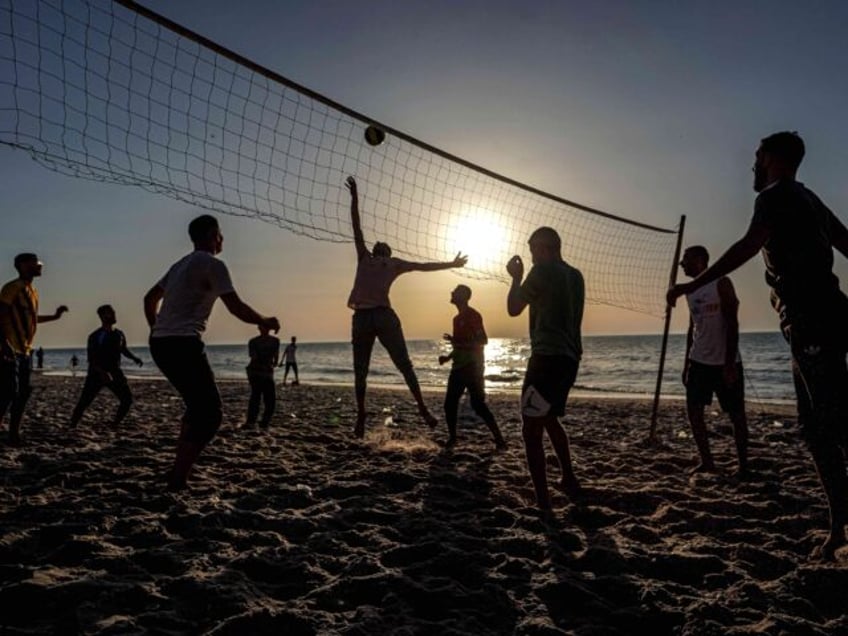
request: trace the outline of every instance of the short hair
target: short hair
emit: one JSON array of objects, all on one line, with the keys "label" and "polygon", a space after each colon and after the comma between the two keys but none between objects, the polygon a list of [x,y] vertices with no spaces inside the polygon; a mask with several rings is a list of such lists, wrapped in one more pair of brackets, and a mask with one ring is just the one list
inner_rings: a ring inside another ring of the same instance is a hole
[{"label": "short hair", "polygon": [[381,256],[390,257],[392,254],[392,249],[387,243],[378,241],[374,245],[372,252],[373,256]]},{"label": "short hair", "polygon": [[204,214],[193,219],[188,226],[188,232],[191,240],[195,243],[206,240],[212,231],[220,228],[216,218],[208,214]]},{"label": "short hair", "polygon": [[96,314],[97,312],[98,316],[102,317],[105,312],[110,311],[114,313],[114,310],[112,306],[108,304],[106,304],[99,306],[96,310]]},{"label": "short hair", "polygon": [[558,233],[551,227],[544,226],[535,230],[531,235],[528,242],[535,242],[544,244],[557,250],[561,250],[561,239]]},{"label": "short hair", "polygon": [[705,263],[709,263],[709,255],[708,251],[704,246],[700,245],[695,245],[686,248],[683,254],[688,254],[696,258],[702,259]]},{"label": "short hair", "polygon": [[472,290],[467,286],[463,284],[459,284],[454,290],[459,293],[465,300],[469,300],[472,294]]},{"label": "short hair", "polygon": [[19,253],[14,258],[14,267],[19,270],[22,263],[32,261],[37,261],[38,259],[37,255],[33,253]]},{"label": "short hair", "polygon": [[797,170],[803,159],[805,154],[805,146],[803,140],[797,132],[793,131],[783,131],[767,136],[761,140],[761,150],[780,159],[794,170]]}]

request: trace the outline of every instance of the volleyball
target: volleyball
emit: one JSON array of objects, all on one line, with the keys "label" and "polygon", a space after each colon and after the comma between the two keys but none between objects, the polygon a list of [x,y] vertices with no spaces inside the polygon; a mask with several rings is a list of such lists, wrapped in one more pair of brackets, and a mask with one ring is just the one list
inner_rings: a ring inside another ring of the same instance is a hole
[{"label": "volleyball", "polygon": [[380,128],[370,124],[365,130],[364,136],[367,143],[373,146],[377,146],[383,142],[385,138],[385,132]]}]

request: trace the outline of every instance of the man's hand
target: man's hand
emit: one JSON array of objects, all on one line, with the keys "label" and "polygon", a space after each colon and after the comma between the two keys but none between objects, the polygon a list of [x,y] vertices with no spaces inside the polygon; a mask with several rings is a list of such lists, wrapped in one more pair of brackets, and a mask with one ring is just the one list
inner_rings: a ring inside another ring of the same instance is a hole
[{"label": "man's hand", "polygon": [[134,360],[135,364],[139,367],[142,367],[143,365],[143,361],[139,358],[135,358]]},{"label": "man's hand", "polygon": [[439,355],[438,360],[439,364],[442,365],[449,361],[451,359],[450,356],[446,355]]},{"label": "man's hand", "polygon": [[452,335],[448,333],[444,333],[443,335],[443,339],[448,342],[451,343],[453,342],[453,337]]},{"label": "man's hand", "polygon": [[735,363],[726,363],[723,368],[723,379],[726,386],[732,386],[736,382],[738,378],[738,374],[737,369]]},{"label": "man's hand", "polygon": [[688,362],[689,361],[687,361],[684,366],[681,379],[682,379],[682,383],[684,386],[688,386],[688,379],[690,366]]},{"label": "man's hand", "polygon": [[352,197],[357,197],[358,193],[357,184],[353,176],[350,176],[346,178],[345,184],[349,191]]},{"label": "man's hand", "polygon": [[685,284],[677,284],[670,287],[667,293],[666,299],[668,306],[672,307],[676,307],[676,301],[680,296],[685,295]]},{"label": "man's hand", "polygon": [[520,281],[523,277],[524,271],[524,265],[520,256],[514,255],[508,262],[506,266],[507,271],[512,278]]},{"label": "man's hand", "polygon": [[279,320],[275,317],[265,317],[259,324],[274,332],[278,334],[281,328]]},{"label": "man's hand", "polygon": [[459,251],[452,262],[452,267],[464,267],[467,262],[468,257],[464,255]]},{"label": "man's hand", "polygon": [[57,309],[55,313],[56,317],[58,318],[62,316],[65,313],[69,311],[68,307],[64,305],[60,305]]}]

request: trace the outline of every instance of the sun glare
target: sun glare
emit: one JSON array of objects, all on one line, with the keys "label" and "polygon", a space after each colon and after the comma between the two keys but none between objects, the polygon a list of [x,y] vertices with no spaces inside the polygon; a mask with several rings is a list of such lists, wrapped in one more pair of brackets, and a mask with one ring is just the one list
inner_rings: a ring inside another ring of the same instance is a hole
[{"label": "sun glare", "polygon": [[507,233],[505,228],[496,221],[491,213],[483,208],[467,211],[458,218],[454,226],[454,251],[460,251],[468,255],[470,259],[481,260],[500,259],[502,254],[506,249],[506,243]]}]

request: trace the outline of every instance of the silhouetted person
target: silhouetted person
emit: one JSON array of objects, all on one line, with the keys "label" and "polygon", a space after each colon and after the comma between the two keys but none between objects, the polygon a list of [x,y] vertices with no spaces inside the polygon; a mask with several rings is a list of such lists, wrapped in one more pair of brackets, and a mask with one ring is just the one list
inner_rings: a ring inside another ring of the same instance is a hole
[{"label": "silhouetted person", "polygon": [[39,347],[36,352],[37,368],[42,370],[44,359],[44,351],[42,347]]},{"label": "silhouetted person", "polygon": [[296,341],[296,337],[292,336],[290,343],[284,350],[280,366],[285,365],[283,385],[285,385],[290,370],[293,370],[295,379],[293,380],[292,385],[299,385],[298,367],[296,357],[296,352],[297,346]]},{"label": "silhouetted person", "polygon": [[269,328],[265,325],[258,325],[260,334],[249,341],[248,346],[250,361],[247,367],[247,373],[251,390],[245,427],[252,427],[256,422],[259,412],[260,402],[264,402],[264,407],[260,427],[267,430],[275,410],[276,398],[276,388],[274,380],[274,371],[278,363],[280,347],[280,342],[278,338],[269,334]]},{"label": "silhouetted person", "polygon": [[437,421],[424,402],[416,375],[408,353],[400,321],[390,304],[389,291],[394,280],[402,274],[413,271],[435,271],[464,266],[468,259],[459,253],[452,262],[419,263],[406,261],[391,256],[392,252],[388,244],[381,242],[376,242],[372,252],[367,249],[362,232],[359,213],[357,185],[353,177],[348,177],[346,184],[351,194],[351,217],[358,260],[354,285],[347,304],[353,310],[352,329],[357,417],[354,433],[357,437],[363,437],[366,416],[365,405],[366,382],[375,338],[384,346],[396,367],[402,374],[418,406],[420,414],[429,426],[434,427]]},{"label": "silhouetted person", "polygon": [[194,246],[194,251],[177,261],[156,285],[147,292],[144,299],[145,316],[151,328],[150,343],[151,354],[158,367],[183,398],[186,409],[183,418],[174,466],[168,481],[169,490],[185,489],[190,470],[199,455],[214,436],[222,422],[222,404],[213,373],[205,353],[201,337],[215,301],[220,297],[231,314],[247,323],[267,326],[268,330],[278,331],[280,326],[276,317],[263,317],[241,300],[234,289],[227,266],[215,256],[222,251],[223,238],[217,220],[208,214],[194,219],[189,225],[189,234]]},{"label": "silhouetted person", "polygon": [[76,371],[79,364],[79,359],[76,354],[72,354],[71,358],[70,359],[70,364],[72,372],[72,375],[76,376]]},{"label": "silhouetted person", "polygon": [[118,426],[130,410],[133,399],[127,380],[121,368],[121,355],[125,356],[139,366],[143,365],[142,360],[133,354],[127,347],[125,336],[122,331],[114,327],[117,321],[114,309],[109,305],[102,305],[96,310],[101,322],[101,327],[90,334],[87,341],[88,372],[81,394],[71,416],[69,425],[74,428],[82,418],[85,411],[103,387],[108,388],[120,401],[112,426]]},{"label": "silhouetted person", "polygon": [[524,439],[528,464],[539,508],[548,511],[551,505],[547,484],[543,432],[547,432],[558,458],[562,474],[560,485],[573,501],[580,496],[580,487],[572,466],[568,438],[559,418],[564,415],[568,394],[575,381],[582,352],[581,329],[585,297],[584,282],[581,272],[562,260],[560,236],[552,228],[542,227],[533,232],[528,242],[534,264],[523,283],[524,266],[520,256],[512,256],[506,267],[513,280],[508,295],[507,309],[510,316],[518,316],[529,304],[530,310],[529,328],[531,351],[523,384],[521,402]]},{"label": "silhouetted person", "polygon": [[796,173],[805,153],[804,143],[797,133],[779,132],[763,139],[756,153],[754,169],[754,189],[757,193],[753,217],[746,233],[713,264],[692,281],[674,286],[667,294],[667,301],[673,305],[679,296],[688,294],[730,273],[762,251],[766,268],[766,281],[772,289],[771,301],[780,318],[781,329],[790,346],[799,422],[803,436],[811,452],[829,506],[830,528],[827,540],[816,550],[822,558],[833,559],[835,550],[846,543],[845,525],[848,520],[848,480],[845,463],[846,431],[848,424],[848,369],[845,364],[848,347],[848,298],[840,291],[838,278],[833,274],[833,248],[848,257],[848,230],[814,193],[796,180]]},{"label": "silhouetted person", "polygon": [[20,430],[21,422],[27,401],[31,393],[31,363],[30,352],[38,324],[57,320],[69,309],[61,304],[53,315],[38,315],[39,296],[32,279],[41,275],[43,266],[34,253],[21,253],[14,258],[14,265],[19,274],[18,278],[5,284],[0,291],[0,329],[3,339],[0,352],[0,421],[10,409],[9,432],[9,443],[16,446],[21,443]]},{"label": "silhouetted person", "polygon": [[[683,380],[686,390],[687,414],[701,461],[693,472],[714,472],[716,468],[710,449],[704,416],[705,406],[712,404],[713,392],[717,396],[720,406],[729,416],[733,425],[738,461],[738,475],[743,476],[747,470],[747,455],[748,433],[744,399],[744,373],[738,349],[739,336],[738,311],[739,302],[732,283],[728,277],[723,277],[687,295],[690,317],[687,335]],[[680,264],[687,276],[695,278],[708,267],[709,253],[702,245],[686,248]]]},{"label": "silhouetted person", "polygon": [[439,365],[451,360],[452,366],[448,381],[444,405],[445,416],[449,434],[446,446],[451,447],[457,442],[457,418],[459,402],[464,392],[468,390],[471,406],[475,413],[481,417],[492,433],[497,449],[504,449],[506,445],[495,419],[486,403],[484,373],[485,367],[484,348],[488,341],[481,314],[468,305],[472,293],[470,288],[464,285],[458,285],[451,293],[450,302],[456,306],[457,313],[453,320],[453,329],[451,334],[445,333],[444,337],[453,347],[449,355],[439,357]]}]

